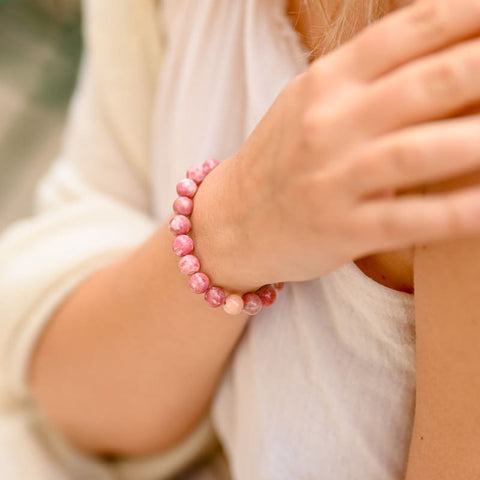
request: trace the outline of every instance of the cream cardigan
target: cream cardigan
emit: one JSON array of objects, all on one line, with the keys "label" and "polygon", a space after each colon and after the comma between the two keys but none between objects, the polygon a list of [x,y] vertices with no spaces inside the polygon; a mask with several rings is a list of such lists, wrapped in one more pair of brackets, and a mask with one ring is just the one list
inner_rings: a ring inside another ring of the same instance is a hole
[{"label": "cream cardigan", "polygon": [[34,217],[7,228],[0,238],[0,478],[28,480],[33,479],[159,479],[168,478],[205,450],[212,439],[210,427],[205,423],[183,444],[162,456],[135,461],[101,462],[75,451],[41,418],[30,400],[26,377],[30,357],[37,340],[55,308],[90,272],[111,261],[138,244],[153,232],[156,226],[150,214],[150,130],[154,91],[161,62],[162,43],[155,0],[84,0],[84,10],[86,51],[76,92],[72,104],[62,154],[38,188]]}]

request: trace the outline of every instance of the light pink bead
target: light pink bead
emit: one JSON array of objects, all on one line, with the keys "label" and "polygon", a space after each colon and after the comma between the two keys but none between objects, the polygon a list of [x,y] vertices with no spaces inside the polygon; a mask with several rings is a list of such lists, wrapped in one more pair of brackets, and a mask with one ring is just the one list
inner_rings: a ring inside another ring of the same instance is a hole
[{"label": "light pink bead", "polygon": [[249,315],[255,315],[261,311],[262,307],[262,303],[261,298],[256,294],[250,292],[243,295],[244,307],[243,311]]},{"label": "light pink bead", "polygon": [[193,251],[194,247],[193,240],[189,237],[185,235],[180,235],[175,237],[172,243],[172,248],[174,252],[177,256],[184,256],[189,254]]},{"label": "light pink bead", "polygon": [[227,296],[225,301],[224,310],[227,314],[234,315],[238,315],[243,312],[244,306],[244,302],[241,296],[236,294],[232,294]]},{"label": "light pink bead", "polygon": [[190,277],[189,284],[191,290],[195,293],[200,294],[205,293],[208,289],[210,285],[210,281],[207,275],[203,273],[199,272],[194,274]]},{"label": "light pink bead", "polygon": [[259,289],[255,292],[260,298],[264,307],[269,306],[270,306],[275,302],[276,298],[276,292],[275,288],[271,285],[265,285]]},{"label": "light pink bead", "polygon": [[225,304],[226,295],[223,289],[219,287],[213,287],[209,288],[205,294],[205,300],[209,306],[216,308],[221,306]]},{"label": "light pink bead", "polygon": [[177,235],[187,234],[191,228],[191,222],[186,216],[182,215],[175,215],[170,221],[169,225],[169,229],[172,234]]},{"label": "light pink bead", "polygon": [[192,198],[195,194],[198,188],[196,183],[191,179],[187,178],[180,181],[177,185],[176,189],[179,196],[184,196]]},{"label": "light pink bead", "polygon": [[214,159],[207,159],[202,165],[203,170],[206,176],[209,173],[221,163],[218,160]]},{"label": "light pink bead", "polygon": [[200,263],[197,257],[193,255],[186,255],[179,260],[179,266],[180,272],[184,275],[188,275],[186,276],[192,275],[198,272],[200,268]]},{"label": "light pink bead", "polygon": [[196,184],[200,184],[204,179],[206,175],[206,173],[202,167],[203,166],[192,166],[187,172],[187,178],[193,180]]},{"label": "light pink bead", "polygon": [[175,213],[188,216],[192,213],[193,209],[193,202],[191,198],[184,196],[179,196],[175,201],[173,205],[173,210],[174,208]]}]

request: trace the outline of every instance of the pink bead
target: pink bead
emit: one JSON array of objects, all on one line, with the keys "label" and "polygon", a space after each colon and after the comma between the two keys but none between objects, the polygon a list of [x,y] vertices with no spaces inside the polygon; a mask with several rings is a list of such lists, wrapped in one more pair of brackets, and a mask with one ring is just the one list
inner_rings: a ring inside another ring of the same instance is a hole
[{"label": "pink bead", "polygon": [[255,315],[261,311],[262,307],[262,303],[261,299],[257,294],[249,292],[249,293],[244,294],[242,298],[244,302],[244,309],[243,311],[249,315]]},{"label": "pink bead", "polygon": [[172,243],[172,248],[174,252],[177,256],[184,256],[189,254],[193,251],[194,247],[193,240],[189,237],[185,235],[180,235],[175,237]]},{"label": "pink bead", "polygon": [[224,291],[221,287],[213,287],[209,288],[205,294],[205,300],[208,305],[215,308],[219,307],[225,304],[226,296]]},{"label": "pink bead", "polygon": [[279,291],[283,289],[285,284],[284,282],[280,282],[278,283],[274,283],[273,285],[275,289]]},{"label": "pink bead", "polygon": [[199,272],[194,274],[190,277],[189,284],[191,290],[195,293],[200,294],[205,293],[208,289],[210,285],[210,281],[207,275],[203,273]]},{"label": "pink bead", "polygon": [[187,178],[193,180],[196,184],[200,184],[204,179],[206,175],[206,173],[202,167],[203,166],[195,166],[190,168],[187,172]]},{"label": "pink bead", "polygon": [[177,235],[187,234],[191,228],[191,222],[186,216],[182,215],[175,215],[170,221],[169,225],[169,229],[172,234]]},{"label": "pink bead", "polygon": [[271,285],[265,285],[259,289],[255,292],[260,298],[264,307],[270,306],[275,302],[276,296],[276,292],[275,288]]},{"label": "pink bead", "polygon": [[177,190],[178,195],[192,198],[195,194],[198,188],[196,183],[191,179],[187,178],[182,180],[178,182],[176,190]]},{"label": "pink bead", "polygon": [[179,260],[179,266],[180,272],[184,275],[188,275],[186,276],[192,275],[198,272],[200,268],[200,263],[197,257],[193,255],[186,255]]},{"label": "pink bead", "polygon": [[234,315],[238,315],[243,312],[244,306],[244,302],[241,296],[236,294],[232,294],[227,296],[225,301],[224,310],[227,314]]},{"label": "pink bead", "polygon": [[203,170],[206,176],[209,173],[221,163],[218,160],[214,159],[207,159],[202,165]]},{"label": "pink bead", "polygon": [[191,214],[193,210],[193,202],[191,198],[184,196],[179,196],[175,201],[173,206],[174,212],[181,215],[185,215],[187,216]]}]

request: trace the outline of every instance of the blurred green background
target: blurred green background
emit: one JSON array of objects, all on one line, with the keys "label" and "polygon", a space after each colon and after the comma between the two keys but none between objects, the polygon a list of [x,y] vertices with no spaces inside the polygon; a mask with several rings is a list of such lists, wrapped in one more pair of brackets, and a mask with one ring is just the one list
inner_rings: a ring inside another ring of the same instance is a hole
[{"label": "blurred green background", "polygon": [[39,178],[59,153],[67,106],[75,83],[81,48],[79,1],[75,0],[0,0],[0,230],[15,219],[30,213],[33,188]]}]

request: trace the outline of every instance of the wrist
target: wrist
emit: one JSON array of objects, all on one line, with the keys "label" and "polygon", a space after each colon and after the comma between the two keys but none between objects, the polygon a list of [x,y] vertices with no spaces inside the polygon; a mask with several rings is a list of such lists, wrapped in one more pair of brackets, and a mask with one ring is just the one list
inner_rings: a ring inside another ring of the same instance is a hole
[{"label": "wrist", "polygon": [[195,206],[191,217],[192,223],[192,236],[194,240],[196,253],[202,265],[202,269],[211,279],[214,284],[221,285],[227,289],[234,292],[254,291],[268,282],[264,281],[265,276],[258,267],[260,263],[256,261],[255,243],[248,224],[251,208],[249,201],[250,197],[238,173],[238,163],[233,156],[223,162],[205,178],[195,197]]}]

